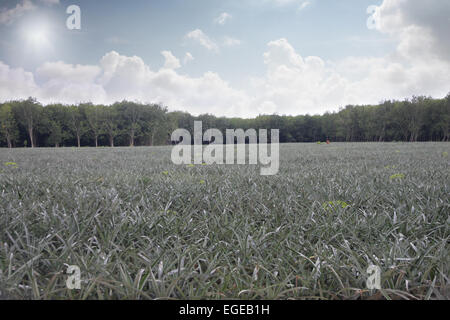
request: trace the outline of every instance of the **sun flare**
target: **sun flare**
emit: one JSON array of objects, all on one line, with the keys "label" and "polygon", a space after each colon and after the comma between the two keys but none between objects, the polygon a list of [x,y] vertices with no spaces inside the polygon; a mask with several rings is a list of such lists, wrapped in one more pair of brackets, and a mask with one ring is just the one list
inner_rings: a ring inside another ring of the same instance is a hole
[{"label": "sun flare", "polygon": [[31,31],[28,36],[29,40],[34,43],[37,44],[39,44],[46,40],[46,35],[45,31],[41,30],[36,30],[38,31]]},{"label": "sun flare", "polygon": [[26,30],[25,33],[25,38],[28,44],[32,49],[37,50],[43,50],[48,48],[50,43],[50,36],[47,28],[43,26],[42,27],[36,28],[31,28]]}]

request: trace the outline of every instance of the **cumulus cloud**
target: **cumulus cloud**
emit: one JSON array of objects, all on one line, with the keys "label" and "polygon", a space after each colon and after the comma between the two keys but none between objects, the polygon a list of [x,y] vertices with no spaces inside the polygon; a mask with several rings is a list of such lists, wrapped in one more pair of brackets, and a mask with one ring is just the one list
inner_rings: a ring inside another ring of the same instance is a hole
[{"label": "cumulus cloud", "polygon": [[318,113],[348,104],[360,104],[377,103],[384,99],[389,98],[401,99],[409,96],[422,94],[442,97],[447,93],[450,87],[450,66],[448,62],[438,59],[418,59],[411,53],[407,56],[398,57],[403,51],[401,43],[395,53],[382,58],[366,57],[350,57],[335,63],[324,62],[320,57],[302,57],[285,38],[268,43],[268,50],[264,55],[264,61],[267,66],[267,71],[264,77],[257,79],[253,79],[253,90],[260,93],[257,102],[258,106],[268,105],[267,113],[273,109],[273,104],[277,105],[277,112],[290,114],[309,113]]},{"label": "cumulus cloud", "polygon": [[83,82],[91,82],[100,74],[101,70],[98,66],[83,65],[79,65],[65,64],[63,61],[53,62],[54,63],[47,62],[37,69],[36,74],[40,77],[46,79],[50,79],[62,81],[67,81],[80,83]]},{"label": "cumulus cloud", "polygon": [[[162,69],[157,72],[152,71],[140,58],[134,57],[132,58],[118,55],[117,53],[109,53],[102,60],[103,69],[111,75],[105,81],[104,85],[109,93],[111,84],[126,78],[137,92],[132,95],[142,101],[163,102],[173,108],[178,108],[187,109],[195,113],[203,113],[210,112],[214,113],[231,114],[238,112],[247,103],[245,94],[237,90],[231,88],[227,82],[222,79],[216,73],[208,72],[197,78],[181,75],[170,69]],[[114,89],[125,94],[129,92],[122,83]]]},{"label": "cumulus cloud", "polygon": [[36,94],[37,97],[43,101],[50,103],[52,102],[75,103],[89,101],[93,100],[98,101],[102,101],[107,97],[103,87],[95,82],[102,70],[99,66],[89,65],[77,65],[67,64],[61,61],[50,63],[45,63],[36,70],[36,76],[41,80],[41,84]]},{"label": "cumulus cloud", "polygon": [[[268,43],[268,50],[264,55],[267,71],[265,76],[252,81],[254,93],[259,93],[256,103],[260,110],[270,112],[275,104],[277,112],[298,114],[306,112],[313,113],[320,112],[349,104],[377,103],[386,98],[400,99],[414,95],[422,94],[438,97],[444,96],[450,90],[450,38],[447,33],[450,28],[450,2],[435,0],[428,2],[417,0],[386,0],[376,9],[377,29],[397,41],[398,45],[395,51],[383,57],[348,57],[340,61],[326,62],[318,57],[301,57],[285,38]],[[291,2],[286,0],[279,3],[284,4]]]},{"label": "cumulus cloud", "polygon": [[14,7],[12,8],[4,8],[0,9],[0,24],[5,24],[7,25],[12,23],[19,18],[25,14],[26,12],[31,11],[36,9],[36,6],[30,1],[32,0],[23,0]]},{"label": "cumulus cloud", "polygon": [[242,92],[234,89],[216,73],[207,72],[200,77],[191,77],[179,74],[175,70],[163,68],[158,71],[152,71],[140,57],[129,57],[120,55],[116,52],[110,52],[104,56],[100,63],[104,72],[100,82],[107,93],[110,102],[123,99],[130,99],[151,102],[162,102],[174,109],[188,110],[194,113],[211,113],[232,115],[237,114],[248,103],[246,95]]},{"label": "cumulus cloud", "polygon": [[450,30],[450,1],[432,0],[427,1],[415,0],[384,0],[376,12],[378,30],[394,37],[400,42],[398,53],[409,58],[429,58],[438,55],[440,59],[450,60],[450,38],[447,31]]},{"label": "cumulus cloud", "polygon": [[215,18],[214,22],[217,24],[221,25],[225,25],[228,20],[232,18],[232,17],[229,13],[225,12],[223,12],[216,18]]},{"label": "cumulus cloud", "polygon": [[23,99],[25,97],[37,95],[38,87],[35,82],[33,73],[27,72],[20,68],[15,69],[11,68],[7,65],[0,61],[0,96],[1,100],[18,99]]},{"label": "cumulus cloud", "polygon": [[[106,54],[96,66],[71,65],[60,62],[43,64],[34,74],[20,69],[14,69],[0,62],[0,100],[33,96],[44,102],[55,101],[67,102],[92,101],[96,103],[111,103],[121,99],[139,100],[145,102],[161,102],[173,109],[185,110],[195,114],[206,113],[229,116],[254,116],[260,113],[299,114],[309,113],[313,114],[336,109],[347,104],[377,103],[384,99],[399,99],[422,94],[438,97],[446,96],[450,87],[450,56],[447,52],[450,40],[437,23],[445,10],[448,17],[450,10],[448,6],[436,2],[434,7],[427,8],[435,13],[420,13],[424,9],[419,1],[411,0],[407,2],[414,7],[405,6],[403,1],[385,0],[378,9],[380,20],[378,30],[397,40],[398,45],[394,51],[383,57],[350,57],[337,61],[328,61],[316,56],[303,56],[284,38],[269,42],[261,60],[265,67],[265,73],[259,77],[252,77],[247,88],[234,88],[215,72],[206,72],[201,76],[193,77],[179,73],[180,61],[169,51],[161,52],[165,58],[164,67],[153,71],[139,56],[125,56],[113,51]],[[212,50],[219,46],[198,29],[189,33],[189,38]],[[185,53],[184,64],[193,59],[191,54]]]},{"label": "cumulus cloud", "polygon": [[181,67],[181,65],[179,59],[174,56],[171,51],[162,51],[161,54],[163,55],[165,59],[164,68],[171,69],[177,69]]},{"label": "cumulus cloud", "polygon": [[228,36],[223,37],[223,40],[217,42],[209,37],[200,29],[196,29],[188,33],[184,38],[192,40],[197,43],[209,50],[218,53],[220,47],[227,47],[236,46],[241,44],[241,40]]},{"label": "cumulus cloud", "polygon": [[195,60],[194,59],[193,55],[189,52],[186,52],[185,56],[184,57],[183,62],[185,65],[191,61]]},{"label": "cumulus cloud", "polygon": [[252,79],[253,91],[259,93],[255,102],[256,108],[261,112],[267,113],[276,112],[289,114],[310,113],[315,113],[324,111],[328,108],[335,106],[343,101],[345,97],[345,90],[349,84],[348,80],[344,78],[331,68],[327,67],[325,62],[320,57],[308,57],[304,58],[298,54],[289,42],[285,39],[268,42],[268,50],[264,55],[264,62],[268,68],[264,77]]},{"label": "cumulus cloud", "polygon": [[219,48],[216,42],[210,39],[203,31],[199,29],[195,29],[187,34],[185,38],[190,39],[204,47],[209,50],[217,52]]},{"label": "cumulus cloud", "polygon": [[[21,0],[15,7],[11,8],[0,8],[0,24],[4,24],[8,25],[12,23],[21,17],[28,12],[36,9],[38,7],[30,0]],[[47,5],[55,5],[61,2],[58,0],[40,0],[38,1]]]},{"label": "cumulus cloud", "polygon": [[223,46],[229,47],[233,46],[237,46],[241,44],[242,43],[241,40],[237,39],[232,37],[226,36],[223,41]]},{"label": "cumulus cloud", "polygon": [[67,103],[75,103],[89,101],[108,104],[125,99],[159,103],[170,106],[171,109],[188,110],[194,114],[211,113],[232,116],[238,115],[245,116],[246,106],[251,104],[246,94],[242,91],[233,88],[216,73],[208,71],[199,77],[191,77],[177,73],[174,69],[176,65],[169,51],[165,51],[166,61],[165,67],[156,71],[151,69],[139,56],[125,56],[113,51],[106,54],[100,61],[98,66],[87,66],[66,64],[62,62],[46,63],[37,69],[35,73],[40,82],[36,84],[34,75],[21,69],[13,69],[0,62],[0,100],[19,99],[29,96],[33,96],[44,103],[58,102]]},{"label": "cumulus cloud", "polygon": [[192,77],[178,73],[175,69],[179,67],[179,60],[168,51],[162,51],[166,59],[164,67],[156,71],[151,69],[139,56],[125,56],[113,51],[106,54],[97,66],[72,65],[61,62],[43,64],[35,73],[41,84],[36,84],[34,75],[21,69],[12,69],[4,64],[0,63],[0,100],[33,96],[44,102],[70,102],[92,101],[96,103],[110,103],[124,99],[163,103],[173,109],[186,110],[195,114],[206,113],[229,116],[253,116],[262,113],[298,114],[323,112],[347,104],[376,103],[385,98],[403,98],[414,94],[445,95],[450,83],[450,69],[448,65],[438,60],[409,65],[396,60],[394,56],[379,58],[364,58],[350,57],[337,63],[329,63],[316,56],[302,57],[286,39],[282,38],[268,43],[267,50],[262,57],[267,70],[264,76],[252,79],[251,84],[246,90],[240,90],[232,87],[215,72],[207,72],[199,77]]}]

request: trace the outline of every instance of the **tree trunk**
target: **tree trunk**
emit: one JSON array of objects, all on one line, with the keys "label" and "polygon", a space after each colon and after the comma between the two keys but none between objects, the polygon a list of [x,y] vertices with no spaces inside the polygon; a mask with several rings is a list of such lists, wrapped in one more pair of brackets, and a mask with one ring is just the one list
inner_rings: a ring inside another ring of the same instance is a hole
[{"label": "tree trunk", "polygon": [[383,128],[379,137],[379,138],[378,142],[382,142],[384,141],[385,131],[386,129],[384,125]]},{"label": "tree trunk", "polygon": [[134,129],[132,129],[130,135],[130,147],[134,147]]},{"label": "tree trunk", "polygon": [[7,139],[8,148],[12,149],[10,148],[12,148],[12,144],[11,140],[9,136],[6,137]]},{"label": "tree trunk", "polygon": [[77,143],[79,149],[81,146],[80,140],[80,136],[77,132]]},{"label": "tree trunk", "polygon": [[110,136],[110,147],[114,147],[114,137],[112,136]]},{"label": "tree trunk", "polygon": [[29,135],[31,144],[31,148],[34,148],[35,146],[35,144],[33,134],[33,128],[29,128]]},{"label": "tree trunk", "polygon": [[98,137],[99,136],[95,135],[95,145],[96,149],[98,146]]},{"label": "tree trunk", "polygon": [[152,132],[151,137],[150,145],[153,146],[154,144],[154,138],[155,132]]}]

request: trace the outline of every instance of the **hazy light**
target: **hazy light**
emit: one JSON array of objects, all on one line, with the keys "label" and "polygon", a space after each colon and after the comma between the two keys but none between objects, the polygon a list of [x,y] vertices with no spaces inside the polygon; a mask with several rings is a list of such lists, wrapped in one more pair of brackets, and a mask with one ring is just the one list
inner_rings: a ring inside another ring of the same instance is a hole
[{"label": "hazy light", "polygon": [[22,32],[26,47],[36,52],[40,52],[49,50],[52,46],[52,39],[50,30],[45,22],[33,21],[34,22],[23,26],[22,28]]},{"label": "hazy light", "polygon": [[47,36],[45,30],[33,30],[29,32],[28,37],[29,41],[34,44],[37,45],[39,45],[47,41]]},{"label": "hazy light", "polygon": [[49,43],[49,39],[47,30],[44,28],[39,28],[35,29],[31,29],[27,31],[27,39],[29,43],[35,47],[40,48],[47,46]]}]

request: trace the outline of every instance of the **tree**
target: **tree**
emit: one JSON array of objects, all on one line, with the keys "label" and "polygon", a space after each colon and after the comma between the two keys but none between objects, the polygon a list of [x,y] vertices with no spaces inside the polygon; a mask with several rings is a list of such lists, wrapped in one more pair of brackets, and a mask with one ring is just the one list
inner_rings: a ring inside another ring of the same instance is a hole
[{"label": "tree", "polygon": [[102,128],[102,132],[107,135],[108,139],[109,139],[110,147],[114,147],[114,138],[117,136],[118,132],[118,115],[117,110],[115,106],[102,107],[101,112]]},{"label": "tree", "polygon": [[409,121],[408,126],[408,131],[410,132],[410,136],[409,141],[412,142],[416,142],[420,133],[423,123],[424,118],[423,113],[425,111],[426,103],[426,97],[413,97],[410,103],[408,103],[408,111],[405,115]]},{"label": "tree", "polygon": [[102,112],[102,109],[106,107],[103,106],[90,104],[84,104],[79,107],[82,108],[84,114],[90,130],[93,136],[95,144],[95,147],[98,147],[98,138],[101,133],[101,128],[102,120],[101,116]]},{"label": "tree", "polygon": [[[159,133],[164,132],[164,122],[166,118],[167,108],[163,108],[156,104],[151,105],[147,105],[143,111],[142,124],[143,133],[145,136],[146,144],[151,146],[154,145]],[[166,138],[164,135],[164,141]]]},{"label": "tree", "polygon": [[50,105],[47,105],[43,110],[42,114],[43,116],[40,123],[41,127],[42,127],[40,131],[45,132],[48,136],[47,140],[48,144],[58,147],[62,144],[64,140],[68,139],[70,137],[70,133],[68,129],[69,125],[69,121],[66,107],[60,104],[54,104]]},{"label": "tree", "polygon": [[322,116],[321,121],[322,131],[325,135],[325,139],[329,139],[336,140],[336,135],[337,131],[336,124],[335,115],[328,112],[327,112]]},{"label": "tree", "polygon": [[18,133],[17,124],[15,120],[14,115],[12,111],[12,107],[8,104],[4,104],[0,106],[0,132],[5,138],[7,142],[8,148],[12,148]]},{"label": "tree", "polygon": [[27,100],[23,101],[17,105],[17,117],[20,123],[26,128],[30,141],[32,148],[36,147],[35,131],[34,131],[40,120],[42,106],[33,98],[29,97]]},{"label": "tree", "polygon": [[392,118],[392,112],[394,105],[392,101],[385,101],[380,105],[374,107],[374,116],[372,120],[374,124],[374,128],[376,132],[377,140],[382,143],[387,137],[389,126],[389,119]]},{"label": "tree", "polygon": [[137,103],[125,101],[121,101],[123,102],[113,105],[123,117],[125,121],[123,126],[129,137],[129,146],[132,147],[135,145],[135,141],[136,135],[140,132],[141,128],[140,121],[142,117],[143,113],[143,106]]},{"label": "tree", "polygon": [[407,119],[405,115],[407,114],[409,105],[410,103],[409,101],[406,101],[402,102],[395,102],[393,111],[392,113],[394,121],[396,125],[397,131],[397,135],[399,135],[401,140],[407,141],[410,135],[409,126],[409,119]]},{"label": "tree", "polygon": [[440,104],[439,113],[439,120],[437,123],[437,128],[439,129],[442,139],[440,140],[445,141],[450,141],[450,92]]},{"label": "tree", "polygon": [[63,140],[63,133],[61,127],[59,123],[55,121],[50,121],[49,124],[49,132],[50,134],[48,139],[48,143],[55,146],[57,148],[58,148]]},{"label": "tree", "polygon": [[88,129],[86,124],[85,117],[83,113],[83,109],[74,105],[67,107],[67,109],[68,117],[70,121],[69,122],[69,127],[71,131],[72,131],[76,138],[77,143],[77,147],[80,148],[81,146],[81,137],[86,133]]},{"label": "tree", "polygon": [[423,141],[427,140],[438,141],[450,141],[450,93],[445,99],[435,99],[424,97],[415,97],[401,101],[391,100],[375,105],[348,106],[336,112],[328,112],[322,115],[301,115],[295,116],[263,115],[250,119],[217,117],[210,114],[195,116],[185,112],[175,111],[169,113],[167,108],[157,104],[144,104],[126,101],[116,103],[111,106],[95,105],[91,103],[68,106],[60,104],[48,105],[44,107],[32,98],[0,104],[0,146],[14,147],[22,141],[25,146],[30,145],[36,148],[38,139],[40,147],[74,145],[80,147],[87,136],[87,144],[97,146],[107,140],[110,146],[125,146],[170,144],[171,133],[178,128],[187,129],[193,137],[193,125],[196,120],[203,122],[203,129],[216,128],[223,132],[227,129],[280,129],[280,142],[314,142],[329,139],[333,141]]}]

